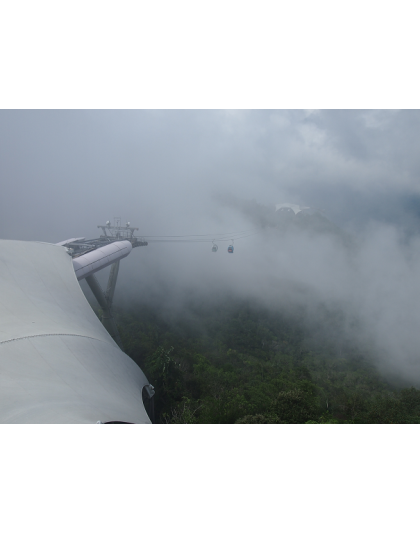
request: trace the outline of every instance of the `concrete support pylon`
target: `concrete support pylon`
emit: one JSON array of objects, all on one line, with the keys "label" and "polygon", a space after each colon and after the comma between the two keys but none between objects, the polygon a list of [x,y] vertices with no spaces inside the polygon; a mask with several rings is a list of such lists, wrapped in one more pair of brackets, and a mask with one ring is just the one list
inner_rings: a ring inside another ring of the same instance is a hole
[{"label": "concrete support pylon", "polygon": [[104,293],[95,275],[93,274],[86,277],[85,279],[93,293],[101,308],[103,313],[102,322],[104,326],[117,344],[123,350],[122,341],[119,334],[115,319],[112,313],[112,304],[119,268],[119,260],[112,265],[106,292]]},{"label": "concrete support pylon", "polygon": [[112,264],[108,281],[107,289],[105,293],[105,296],[111,308],[113,300],[119,269],[120,261],[118,261],[113,264]]}]

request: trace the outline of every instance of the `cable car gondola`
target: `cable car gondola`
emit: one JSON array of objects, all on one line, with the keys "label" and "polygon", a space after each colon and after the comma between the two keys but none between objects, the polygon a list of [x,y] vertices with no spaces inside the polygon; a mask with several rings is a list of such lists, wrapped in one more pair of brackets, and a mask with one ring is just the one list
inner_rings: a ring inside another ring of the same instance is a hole
[{"label": "cable car gondola", "polygon": [[218,245],[213,242],[212,251],[213,252],[217,252],[218,250]]},{"label": "cable car gondola", "polygon": [[228,253],[233,253],[234,251],[234,247],[232,243],[230,246],[229,244],[227,251],[228,249]]}]

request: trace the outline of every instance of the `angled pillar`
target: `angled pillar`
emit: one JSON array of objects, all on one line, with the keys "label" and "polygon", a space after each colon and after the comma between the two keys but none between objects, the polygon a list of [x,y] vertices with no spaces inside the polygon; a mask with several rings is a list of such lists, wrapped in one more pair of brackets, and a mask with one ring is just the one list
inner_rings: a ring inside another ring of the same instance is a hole
[{"label": "angled pillar", "polygon": [[107,300],[110,307],[112,306],[113,299],[119,270],[120,261],[118,261],[112,264],[110,273],[108,281],[107,289],[105,293],[105,296]]},{"label": "angled pillar", "polygon": [[112,265],[106,293],[104,293],[95,275],[94,274],[90,275],[85,278],[88,284],[99,304],[103,312],[102,323],[119,347],[123,350],[122,342],[118,330],[111,308],[112,304],[119,267],[119,261]]}]

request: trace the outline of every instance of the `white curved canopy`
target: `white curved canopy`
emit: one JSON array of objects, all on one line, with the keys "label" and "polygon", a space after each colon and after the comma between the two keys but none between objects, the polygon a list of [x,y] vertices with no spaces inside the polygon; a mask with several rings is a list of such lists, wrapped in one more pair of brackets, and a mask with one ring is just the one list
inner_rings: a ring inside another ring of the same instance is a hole
[{"label": "white curved canopy", "polygon": [[131,252],[132,246],[130,242],[126,240],[122,241],[117,241],[108,245],[104,246],[73,259],[73,264],[77,279],[80,280],[124,258]]},{"label": "white curved canopy", "polygon": [[116,344],[100,322],[85,298],[77,280],[71,259],[64,247],[43,243],[0,240],[0,423],[95,423],[99,421],[122,421],[136,423],[151,423],[142,403],[142,388],[149,383],[142,371]]}]

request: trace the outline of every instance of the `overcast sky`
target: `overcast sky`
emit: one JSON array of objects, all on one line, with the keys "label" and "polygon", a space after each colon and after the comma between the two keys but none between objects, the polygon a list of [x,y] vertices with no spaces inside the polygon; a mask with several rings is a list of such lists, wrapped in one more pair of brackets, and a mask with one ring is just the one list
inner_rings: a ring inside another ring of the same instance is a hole
[{"label": "overcast sky", "polygon": [[419,137],[420,115],[419,111],[287,111],[4,111],[0,112],[1,234],[3,238],[34,239],[57,241],[76,235],[96,235],[96,226],[117,215],[141,228],[140,233],[190,233],[236,230],[243,221],[233,218],[214,203],[214,196],[231,195],[269,205],[279,202],[293,202],[325,209],[326,216],[343,224],[359,219],[377,218],[400,222],[404,214],[417,217],[420,191],[419,171],[420,165]]},{"label": "overcast sky", "polygon": [[72,237],[98,237],[97,225],[117,216],[139,228],[139,235],[203,234],[259,230],[255,217],[240,206],[253,201],[274,211],[275,203],[289,202],[323,209],[326,216],[357,238],[357,249],[350,251],[332,236],[301,234],[279,235],[268,230],[235,243],[235,254],[226,254],[226,242],[212,255],[209,243],[177,244],[152,243],[134,251],[122,264],[117,294],[120,299],[128,295],[150,300],[165,298],[167,305],[180,305],[193,293],[204,299],[230,290],[242,297],[251,297],[281,304],[303,304],[315,314],[320,304],[345,310],[349,326],[356,316],[364,326],[363,335],[373,340],[379,353],[420,384],[419,354],[420,338],[417,319],[420,315],[420,190],[419,111],[257,111],[0,111],[1,238],[56,242]]}]

